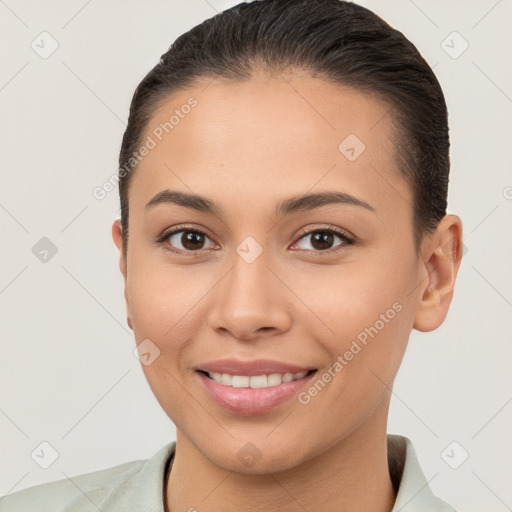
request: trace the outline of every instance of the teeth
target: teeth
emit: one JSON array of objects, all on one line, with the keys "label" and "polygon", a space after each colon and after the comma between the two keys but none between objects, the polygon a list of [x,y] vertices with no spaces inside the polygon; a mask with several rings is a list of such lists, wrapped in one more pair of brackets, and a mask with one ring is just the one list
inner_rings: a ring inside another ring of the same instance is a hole
[{"label": "teeth", "polygon": [[250,377],[248,376],[233,376],[231,380],[233,381],[231,383],[232,387],[249,387],[250,381]]},{"label": "teeth", "polygon": [[214,372],[208,372],[208,375],[217,382],[227,386],[243,388],[265,388],[279,385],[283,383],[289,382],[303,378],[308,372],[304,371],[295,374],[289,373],[282,374],[278,373],[268,374],[270,375],[247,376],[233,375]]},{"label": "teeth", "polygon": [[272,386],[279,385],[281,384],[282,380],[281,374],[277,373],[273,373],[273,374],[268,375],[267,379],[268,381],[268,386]]},{"label": "teeth", "polygon": [[268,387],[268,379],[266,375],[261,375],[259,376],[251,376],[249,382],[249,387],[254,388],[263,388]]}]

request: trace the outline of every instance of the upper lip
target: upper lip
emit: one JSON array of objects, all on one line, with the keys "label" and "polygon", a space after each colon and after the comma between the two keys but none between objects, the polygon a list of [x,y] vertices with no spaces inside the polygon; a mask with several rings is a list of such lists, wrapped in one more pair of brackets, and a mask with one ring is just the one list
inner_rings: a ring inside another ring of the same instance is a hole
[{"label": "upper lip", "polygon": [[260,359],[245,361],[231,358],[208,362],[197,366],[196,369],[208,372],[224,373],[234,375],[255,376],[265,374],[280,373],[282,374],[289,373],[293,374],[316,369],[283,362],[265,359]]}]

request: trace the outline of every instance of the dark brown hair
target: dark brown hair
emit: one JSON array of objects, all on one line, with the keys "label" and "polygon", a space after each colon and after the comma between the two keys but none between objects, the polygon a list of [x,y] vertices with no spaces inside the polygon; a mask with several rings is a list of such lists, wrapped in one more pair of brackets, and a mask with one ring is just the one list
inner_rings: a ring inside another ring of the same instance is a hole
[{"label": "dark brown hair", "polygon": [[250,3],[241,3],[210,18],[180,36],[137,86],[131,103],[128,124],[122,140],[119,161],[119,187],[123,235],[123,250],[127,252],[129,210],[128,191],[136,166],[130,172],[128,163],[141,144],[146,129],[157,108],[174,92],[185,88],[201,78],[221,78],[229,80],[249,80],[255,70],[279,71],[301,69],[318,78],[351,87],[379,98],[392,109],[388,112],[393,120],[395,153],[399,168],[412,187],[415,237],[417,245],[425,232],[434,230],[446,212],[449,169],[449,140],[447,110],[442,89],[431,68],[410,41],[373,12],[359,5],[339,0],[258,0]]}]

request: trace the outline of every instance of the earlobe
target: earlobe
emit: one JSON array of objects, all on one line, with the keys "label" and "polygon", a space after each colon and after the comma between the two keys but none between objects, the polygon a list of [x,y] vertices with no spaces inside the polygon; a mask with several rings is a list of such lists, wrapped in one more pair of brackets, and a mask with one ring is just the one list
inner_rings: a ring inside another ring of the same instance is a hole
[{"label": "earlobe", "polygon": [[460,218],[454,215],[447,215],[439,223],[436,231],[429,239],[423,252],[424,264],[423,274],[425,275],[424,283],[419,288],[418,306],[413,327],[418,330],[425,332],[434,330],[442,324],[445,319],[453,296],[454,286],[462,255],[462,224]]}]

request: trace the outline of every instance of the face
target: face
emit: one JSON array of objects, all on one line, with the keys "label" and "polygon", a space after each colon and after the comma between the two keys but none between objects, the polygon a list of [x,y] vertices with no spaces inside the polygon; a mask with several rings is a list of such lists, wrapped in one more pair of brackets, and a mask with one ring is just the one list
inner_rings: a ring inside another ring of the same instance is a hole
[{"label": "face", "polygon": [[[145,133],[155,144],[138,164],[129,192],[129,238],[127,258],[121,257],[128,317],[138,345],[143,343],[146,362],[142,367],[156,397],[181,434],[208,460],[229,470],[253,472],[291,468],[335,446],[366,425],[384,430],[390,387],[399,366],[418,310],[425,268],[414,244],[412,192],[397,168],[392,141],[392,122],[385,104],[355,90],[297,74],[273,79],[260,75],[246,82],[203,82],[173,95],[159,108]],[[261,459],[259,465],[243,465],[244,450]],[[120,247],[121,235],[118,221],[113,227],[116,244]],[[275,374],[294,373],[292,382]],[[173,192],[152,202],[163,191]],[[201,196],[194,200],[177,194]]]}]

